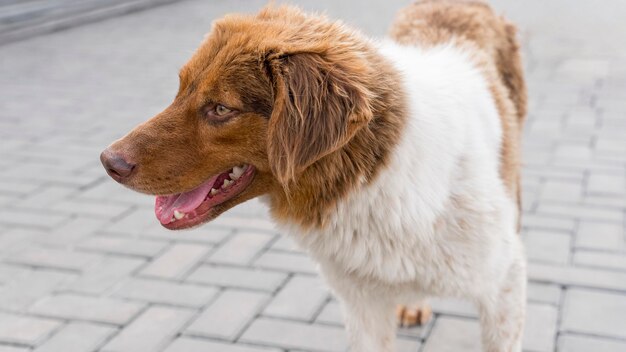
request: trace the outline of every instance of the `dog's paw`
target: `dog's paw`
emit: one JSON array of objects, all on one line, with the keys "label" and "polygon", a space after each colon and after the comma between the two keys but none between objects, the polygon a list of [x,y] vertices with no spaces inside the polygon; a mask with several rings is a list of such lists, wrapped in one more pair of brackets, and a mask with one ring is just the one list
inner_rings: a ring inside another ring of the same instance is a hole
[{"label": "dog's paw", "polygon": [[409,306],[399,305],[397,308],[397,317],[398,325],[402,327],[409,327],[419,325],[424,325],[431,319],[432,315],[432,311],[430,306],[426,303],[422,302],[414,305]]}]

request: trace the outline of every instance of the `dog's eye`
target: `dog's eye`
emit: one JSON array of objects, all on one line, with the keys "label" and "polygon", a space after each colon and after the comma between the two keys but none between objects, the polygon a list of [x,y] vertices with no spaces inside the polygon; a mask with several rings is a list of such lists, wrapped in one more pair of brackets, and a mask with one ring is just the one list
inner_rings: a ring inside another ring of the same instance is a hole
[{"label": "dog's eye", "polygon": [[211,122],[215,123],[224,122],[236,115],[236,111],[225,106],[221,104],[217,104],[213,105],[205,106],[204,113],[205,117]]},{"label": "dog's eye", "polygon": [[215,111],[216,115],[221,116],[227,115],[228,113],[232,112],[232,110],[220,104],[218,104],[217,106],[216,104]]}]

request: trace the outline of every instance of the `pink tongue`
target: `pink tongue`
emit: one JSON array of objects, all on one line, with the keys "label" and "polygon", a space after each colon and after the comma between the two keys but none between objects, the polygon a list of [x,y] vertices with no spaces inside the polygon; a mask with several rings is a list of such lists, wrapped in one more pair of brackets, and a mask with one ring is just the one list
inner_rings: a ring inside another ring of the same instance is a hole
[{"label": "pink tongue", "polygon": [[157,198],[157,204],[162,198],[161,211],[157,210],[157,215],[161,224],[166,224],[170,223],[175,211],[177,210],[182,213],[187,213],[192,211],[199,207],[209,193],[214,183],[219,175],[216,175],[193,190],[184,193],[167,196],[161,196]]}]

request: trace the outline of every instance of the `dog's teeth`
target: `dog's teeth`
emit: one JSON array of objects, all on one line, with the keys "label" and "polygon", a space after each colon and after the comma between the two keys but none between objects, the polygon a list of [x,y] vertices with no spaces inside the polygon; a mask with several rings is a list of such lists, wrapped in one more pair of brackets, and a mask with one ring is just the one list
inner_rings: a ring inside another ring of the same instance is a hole
[{"label": "dog's teeth", "polygon": [[176,220],[175,216],[172,216],[171,221],[172,222],[176,221]]},{"label": "dog's teeth", "polygon": [[210,192],[211,196],[213,196],[217,194],[218,192],[218,190],[214,188],[212,188]]},{"label": "dog's teeth", "polygon": [[[231,178],[236,179],[237,179],[242,175],[245,170],[243,167],[235,166],[233,168],[233,172],[231,173]],[[235,177],[232,176],[233,174]]]},{"label": "dog's teeth", "polygon": [[185,213],[180,212],[177,210],[175,210],[174,214],[174,218],[178,220],[182,219],[185,215]]},{"label": "dog's teeth", "polygon": [[234,173],[230,173],[229,176],[231,179],[232,180],[236,180],[240,177]]},{"label": "dog's teeth", "polygon": [[229,187],[230,185],[233,181],[231,181],[227,179],[225,180],[224,181],[224,182],[222,186],[223,189]]}]

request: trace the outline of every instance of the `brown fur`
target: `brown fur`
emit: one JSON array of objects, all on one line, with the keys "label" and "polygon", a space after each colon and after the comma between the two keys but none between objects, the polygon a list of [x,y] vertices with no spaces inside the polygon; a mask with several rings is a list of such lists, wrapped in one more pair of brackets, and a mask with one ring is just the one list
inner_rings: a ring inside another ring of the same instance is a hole
[{"label": "brown fur", "polygon": [[[364,39],[338,22],[332,22],[321,16],[310,16],[293,7],[268,7],[255,16],[230,15],[216,22],[209,36],[181,71],[179,92],[171,106],[112,145],[110,149],[138,167],[131,179],[125,181],[127,186],[146,193],[161,194],[179,193],[192,189],[213,175],[243,163],[255,165],[257,173],[251,185],[237,197],[214,208],[209,219],[245,200],[267,193],[272,197],[272,212],[276,218],[293,221],[305,226],[321,226],[337,200],[346,195],[361,180],[372,180],[380,168],[384,167],[391,148],[398,140],[405,118],[403,96],[396,91],[397,75]],[[208,105],[217,103],[225,105],[238,111],[238,116],[224,123],[211,124],[200,113]]]},{"label": "brown fur", "polygon": [[527,95],[518,43],[516,37],[516,30],[514,26],[501,17],[496,16],[488,5],[481,1],[463,0],[425,0],[411,4],[401,11],[390,32],[391,36],[400,43],[427,47],[451,42],[464,48],[471,53],[477,66],[482,70],[493,96],[501,119],[503,132],[501,166],[501,176],[505,185],[521,211],[520,180],[520,143],[522,126],[527,110]]}]

